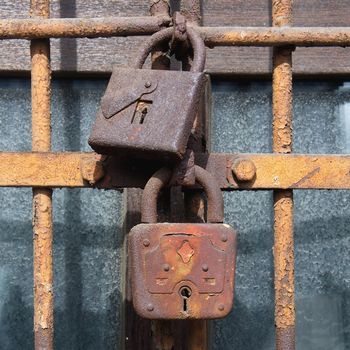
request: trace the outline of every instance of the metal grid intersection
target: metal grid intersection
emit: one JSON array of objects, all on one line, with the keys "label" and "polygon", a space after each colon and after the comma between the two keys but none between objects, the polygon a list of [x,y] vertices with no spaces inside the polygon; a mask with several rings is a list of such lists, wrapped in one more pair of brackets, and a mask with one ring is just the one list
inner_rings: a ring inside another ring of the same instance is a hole
[{"label": "metal grid intersection", "polygon": [[[223,190],[244,189],[274,189],[274,234],[276,346],[278,350],[295,348],[294,262],[293,233],[293,188],[305,188],[350,189],[349,169],[350,165],[350,156],[324,155],[291,155],[292,147],[292,46],[350,46],[350,28],[291,28],[292,0],[272,0],[272,17],[273,27],[198,27],[193,20],[191,24],[202,34],[207,46],[273,46],[273,151],[277,154],[261,155],[212,154],[208,157],[198,153],[196,161],[213,173]],[[31,19],[0,20],[0,39],[31,39],[32,81],[32,152],[22,153],[0,153],[0,186],[33,187],[34,274],[34,325],[36,349],[53,349],[53,278],[52,255],[52,187],[88,187],[109,188],[142,187],[150,174],[140,171],[138,177],[131,179],[126,166],[92,153],[51,153],[50,116],[50,65],[49,38],[72,37],[103,37],[141,35],[149,35],[171,24],[171,18],[163,12],[147,17],[78,19],[49,19],[49,0],[31,0]],[[242,158],[251,162],[254,175],[244,179],[246,173],[240,174],[236,161]],[[152,167],[149,163],[147,167],[152,172]]]}]

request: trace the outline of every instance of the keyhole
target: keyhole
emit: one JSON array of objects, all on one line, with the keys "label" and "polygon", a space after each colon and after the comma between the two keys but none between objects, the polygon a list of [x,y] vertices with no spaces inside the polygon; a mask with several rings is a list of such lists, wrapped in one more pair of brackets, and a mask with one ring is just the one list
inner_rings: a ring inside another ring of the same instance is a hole
[{"label": "keyhole", "polygon": [[137,102],[136,109],[135,108],[134,114],[131,121],[132,124],[144,124],[144,123],[147,119],[146,117],[147,115],[150,111],[150,106],[151,106],[153,102],[151,101],[143,100],[141,100]]},{"label": "keyhole", "polygon": [[190,288],[186,286],[184,286],[180,288],[179,293],[183,300],[183,311],[186,312],[188,311],[188,300],[191,296],[192,292]]},{"label": "keyhole", "polygon": [[148,111],[147,106],[144,106],[142,110],[141,111],[140,124],[143,124],[145,118]]}]

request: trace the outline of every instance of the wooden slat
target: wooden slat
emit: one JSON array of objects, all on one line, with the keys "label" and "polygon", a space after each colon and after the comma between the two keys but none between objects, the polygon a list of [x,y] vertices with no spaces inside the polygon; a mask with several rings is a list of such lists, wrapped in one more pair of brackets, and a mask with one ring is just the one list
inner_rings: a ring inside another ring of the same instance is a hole
[{"label": "wooden slat", "polygon": [[[113,65],[121,66],[131,62],[144,38],[137,38],[61,39],[52,39],[52,71],[70,71],[107,73],[111,71]],[[270,20],[271,12],[268,0],[218,0],[214,1],[203,1],[203,26],[271,26]],[[207,71],[214,73],[255,74],[271,74],[271,48],[235,48],[221,48],[208,49]],[[100,17],[113,15],[118,16],[141,16],[148,15],[148,1],[119,1],[67,0],[63,1],[55,0],[52,5],[52,17]],[[310,74],[327,73],[346,74],[350,73],[350,48],[298,48],[293,56],[293,71],[297,74]],[[294,0],[293,25],[298,26],[349,26],[350,10],[350,4],[348,0],[329,1],[309,0]],[[0,48],[3,53],[0,58],[0,72],[6,73],[11,70],[22,71],[29,71],[30,67],[29,52],[29,43],[24,40],[17,40],[9,41],[5,40],[0,43]],[[24,1],[16,2],[16,7],[11,0],[3,0],[0,5],[0,18],[27,18],[29,2]]]}]

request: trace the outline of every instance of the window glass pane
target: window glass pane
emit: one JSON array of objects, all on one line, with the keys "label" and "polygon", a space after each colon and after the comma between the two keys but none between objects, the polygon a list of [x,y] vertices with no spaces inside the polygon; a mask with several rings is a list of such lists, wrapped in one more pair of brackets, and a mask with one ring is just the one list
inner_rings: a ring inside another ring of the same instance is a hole
[{"label": "window glass pane", "polygon": [[[350,308],[349,304],[350,282],[350,240],[349,236],[350,191],[300,191],[295,191],[295,213],[294,217],[295,231],[297,330],[297,349],[350,349]],[[274,314],[272,245],[273,241],[273,217],[271,192],[242,192],[225,193],[225,221],[238,228],[238,260],[236,280],[235,307],[229,318],[215,322],[214,349],[274,349]],[[271,82],[246,81],[235,83],[216,81],[213,87],[213,150],[217,152],[271,152]],[[311,82],[299,81],[294,83],[293,121],[294,143],[294,153],[349,153],[350,98],[349,83],[339,82]],[[261,254],[253,253],[263,247]]]},{"label": "window glass pane", "polygon": [[343,350],[350,348],[350,218],[350,191],[305,191],[297,190],[294,195],[295,203],[295,246],[296,268],[295,274],[296,288],[297,322],[297,349],[326,350],[330,349]]},{"label": "window glass pane", "polygon": [[273,257],[272,253],[273,237],[271,233],[273,223],[271,214],[272,206],[272,195],[267,191],[254,192],[244,191],[230,193],[225,193],[225,222],[230,224],[237,230],[238,238],[238,246],[234,308],[229,317],[214,322],[214,349],[272,349],[274,342],[274,305],[273,300],[274,296],[273,281]]},{"label": "window glass pane", "polygon": [[[56,189],[53,196],[54,212],[54,235],[55,349],[113,349],[118,348],[120,332],[121,287],[120,283],[121,269],[122,234],[121,195],[118,191],[102,191],[90,189]],[[0,349],[33,349],[33,262],[31,214],[32,206],[31,202],[32,194],[31,189],[1,188],[0,219]],[[52,115],[53,135],[53,150],[89,150],[87,143],[90,125],[94,120],[99,101],[106,84],[104,80],[61,80],[53,82]],[[0,79],[0,119],[3,126],[1,130],[1,150],[30,150],[31,145],[30,126],[30,81],[25,79]]]}]

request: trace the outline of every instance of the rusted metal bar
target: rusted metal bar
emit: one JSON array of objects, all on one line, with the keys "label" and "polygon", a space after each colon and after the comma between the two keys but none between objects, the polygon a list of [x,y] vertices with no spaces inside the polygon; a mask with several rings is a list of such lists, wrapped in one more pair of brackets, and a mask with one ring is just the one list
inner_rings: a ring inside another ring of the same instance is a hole
[{"label": "rusted metal bar", "polygon": [[[53,237],[52,232],[52,190],[47,188],[33,188],[33,230],[34,252],[34,337],[36,350],[48,350],[53,349],[53,279],[52,246]],[[50,67],[50,48],[48,39],[32,40],[30,49],[32,66],[31,77],[32,121],[32,151],[45,152],[51,151],[50,103],[51,90],[50,85],[51,74]],[[38,20],[49,17],[50,6],[48,0],[32,0],[30,9],[32,17]]]},{"label": "rusted metal bar", "polygon": [[202,27],[197,30],[203,35],[206,45],[211,47],[220,46],[267,46],[292,45],[305,47],[322,46],[349,46],[350,42],[350,27],[259,27]]},{"label": "rusted metal bar", "polygon": [[[221,189],[228,191],[232,190],[287,189],[350,189],[350,155],[321,155],[281,154],[227,154],[213,153],[208,156],[207,154],[196,154],[196,164],[204,168],[214,176]],[[43,152],[9,153],[0,152],[0,187],[48,187],[52,188],[71,187],[95,187],[103,189],[143,188],[150,176],[159,168],[159,164],[148,162],[143,163],[134,162],[130,163],[110,157],[106,157],[92,153],[47,153]],[[253,175],[249,166],[242,169],[238,166],[242,161],[251,162],[254,168]],[[236,174],[238,170],[243,180],[239,180]],[[251,179],[245,180],[246,175]]]},{"label": "rusted metal bar", "polygon": [[168,25],[171,21],[169,16],[147,16],[143,17],[116,17],[94,18],[72,18],[50,19],[40,19],[36,18],[28,19],[0,19],[0,39],[29,39],[52,38],[59,38],[63,37],[74,38],[90,37],[88,38],[102,37],[148,35],[153,33]]},{"label": "rusted metal bar", "polygon": [[[132,17],[79,18],[43,19],[0,19],[0,39],[31,39],[68,37],[69,38],[83,38],[110,37],[144,35],[149,35],[171,24],[171,18],[166,15],[156,15],[158,16]],[[350,27],[267,27],[196,27],[203,36],[207,45],[211,47],[218,46],[266,46],[291,45],[308,47],[313,46],[350,46]],[[194,25],[190,20],[190,25]]]},{"label": "rusted metal bar", "polygon": [[[295,312],[294,289],[294,247],[293,224],[293,194],[292,190],[287,190],[283,191],[274,191],[274,270],[275,292],[275,308],[276,350],[295,350]],[[273,54],[273,149],[274,153],[292,153],[292,48],[280,47],[275,47]],[[272,18],[273,26],[279,27],[283,27],[291,25],[292,19],[292,0],[272,0]]]}]

